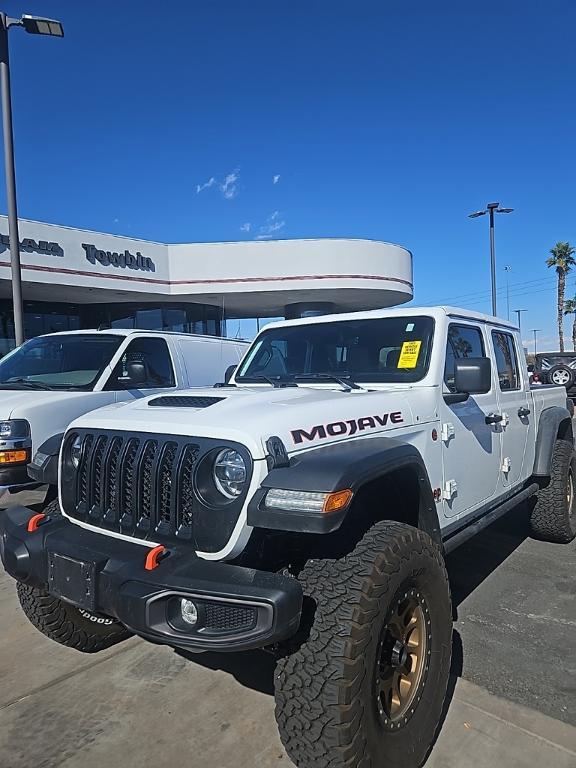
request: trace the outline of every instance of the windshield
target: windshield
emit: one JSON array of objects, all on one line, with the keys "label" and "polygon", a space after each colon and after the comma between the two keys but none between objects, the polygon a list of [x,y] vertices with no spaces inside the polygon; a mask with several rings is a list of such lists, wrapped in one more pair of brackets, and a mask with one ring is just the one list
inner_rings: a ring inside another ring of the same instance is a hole
[{"label": "windshield", "polygon": [[277,379],[290,381],[307,380],[329,381],[331,376],[358,382],[414,382],[420,380],[427,371],[432,342],[434,323],[432,317],[418,316],[399,317],[323,322],[275,328],[263,332],[257,339],[241,365],[235,380],[246,383]]},{"label": "windshield", "polygon": [[0,361],[0,384],[1,388],[68,389],[91,389],[125,337],[118,335],[72,334],[40,337],[27,341]]}]

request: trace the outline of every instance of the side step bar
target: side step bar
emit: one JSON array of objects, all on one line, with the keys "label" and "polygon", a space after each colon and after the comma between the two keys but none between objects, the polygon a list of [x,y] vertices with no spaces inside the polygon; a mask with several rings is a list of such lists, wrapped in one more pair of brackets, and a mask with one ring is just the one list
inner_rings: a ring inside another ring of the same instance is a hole
[{"label": "side step bar", "polygon": [[535,494],[540,488],[539,483],[534,483],[523,490],[511,497],[495,508],[488,512],[478,519],[476,519],[450,535],[443,541],[445,551],[447,554],[491,524],[508,512],[511,509]]}]

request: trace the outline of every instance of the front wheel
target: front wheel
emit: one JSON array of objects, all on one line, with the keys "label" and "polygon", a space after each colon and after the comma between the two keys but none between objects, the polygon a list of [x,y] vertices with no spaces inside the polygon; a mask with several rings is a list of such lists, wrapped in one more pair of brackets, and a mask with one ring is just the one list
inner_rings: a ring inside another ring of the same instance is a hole
[{"label": "front wheel", "polygon": [[309,561],[299,576],[305,595],[305,614],[308,607],[313,615],[310,631],[297,650],[279,660],[275,677],[276,716],[282,740],[289,756],[299,768],[380,768],[415,768],[422,765],[434,741],[441,717],[450,668],[452,624],[451,604],[448,580],[441,552],[428,535],[406,524],[385,521],[374,524],[348,556],[336,561]]}]

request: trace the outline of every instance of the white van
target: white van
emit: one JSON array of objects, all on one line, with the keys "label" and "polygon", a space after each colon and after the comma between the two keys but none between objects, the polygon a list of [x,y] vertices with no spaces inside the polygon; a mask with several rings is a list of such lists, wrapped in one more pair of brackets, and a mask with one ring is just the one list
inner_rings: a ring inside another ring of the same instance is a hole
[{"label": "white van", "polygon": [[88,412],[104,406],[128,401],[161,391],[209,385],[224,381],[226,370],[237,365],[248,346],[246,342],[210,336],[136,330],[111,329],[65,332],[36,337],[26,342],[0,360],[0,509],[22,500],[21,492],[39,488],[39,477],[55,489],[57,457],[63,433],[71,421]]}]

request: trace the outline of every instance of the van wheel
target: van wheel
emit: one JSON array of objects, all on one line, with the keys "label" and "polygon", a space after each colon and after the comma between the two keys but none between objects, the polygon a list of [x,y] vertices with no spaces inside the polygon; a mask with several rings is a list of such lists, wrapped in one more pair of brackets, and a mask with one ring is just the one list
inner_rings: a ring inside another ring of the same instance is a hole
[{"label": "van wheel", "polygon": [[568,543],[576,537],[576,515],[575,494],[576,472],[576,457],[572,440],[557,438],[553,450],[550,482],[548,486],[539,490],[537,497],[532,509],[530,520],[532,532],[539,538],[556,543]]},{"label": "van wheel", "polygon": [[299,647],[278,661],[275,677],[276,716],[281,738],[291,760],[300,768],[418,768],[432,747],[439,724],[447,687],[451,654],[452,616],[448,579],[440,550],[426,533],[402,523],[384,521],[374,524],[349,555],[339,560],[309,561],[299,576],[305,595],[304,616],[310,608],[311,625]]},{"label": "van wheel", "polygon": [[49,594],[46,590],[18,582],[17,587],[18,596],[22,609],[32,624],[47,637],[61,644],[86,653],[97,652],[131,636],[129,631],[121,624],[114,619],[89,612],[71,605]]}]

